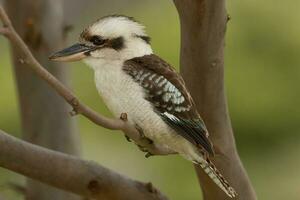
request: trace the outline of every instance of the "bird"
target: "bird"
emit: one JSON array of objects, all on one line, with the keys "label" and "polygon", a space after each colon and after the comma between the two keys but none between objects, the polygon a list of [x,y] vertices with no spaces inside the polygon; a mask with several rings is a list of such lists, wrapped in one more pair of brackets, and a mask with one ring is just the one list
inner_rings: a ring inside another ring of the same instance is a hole
[{"label": "bird", "polygon": [[194,101],[185,84],[183,79],[176,71],[173,67],[153,52],[151,45],[151,40],[145,30],[145,26],[133,18],[123,15],[109,15],[99,19],[84,29],[80,35],[78,43],[52,54],[49,58],[54,61],[68,62],[81,60],[87,64],[94,72],[94,76],[96,87],[104,102],[114,116],[119,117],[122,113],[126,113],[128,122],[135,127],[150,141],[177,153],[186,159],[200,166],[213,182],[231,198],[238,196],[235,191],[221,174],[212,162],[211,159],[214,155],[213,145],[209,138],[208,131],[196,108]]}]

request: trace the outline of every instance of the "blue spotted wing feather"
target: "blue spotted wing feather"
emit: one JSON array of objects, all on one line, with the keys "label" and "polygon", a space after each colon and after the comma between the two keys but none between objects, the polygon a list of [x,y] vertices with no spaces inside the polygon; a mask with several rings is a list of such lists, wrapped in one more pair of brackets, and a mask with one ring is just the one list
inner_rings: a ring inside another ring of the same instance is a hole
[{"label": "blue spotted wing feather", "polygon": [[168,125],[174,129],[176,133],[177,133],[198,147],[205,150],[210,154],[213,154],[213,150],[212,145],[208,138],[208,133],[203,121],[197,111],[194,103],[189,93],[186,88],[183,80],[170,65],[156,55],[155,54],[134,58],[125,62],[123,68],[124,71],[128,74],[145,89],[146,94],[145,97],[149,102],[151,102],[157,112]]}]

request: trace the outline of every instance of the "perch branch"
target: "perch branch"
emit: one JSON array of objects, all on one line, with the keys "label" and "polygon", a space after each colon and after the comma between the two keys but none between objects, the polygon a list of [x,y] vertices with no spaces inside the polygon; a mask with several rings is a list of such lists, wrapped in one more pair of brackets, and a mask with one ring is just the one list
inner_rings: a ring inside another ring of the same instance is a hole
[{"label": "perch branch", "polygon": [[153,187],[151,183],[144,183],[136,181],[112,171],[91,161],[82,160],[76,157],[41,147],[21,140],[7,134],[0,130],[0,151],[2,156],[0,156],[0,166],[13,171],[56,187],[86,197],[93,199],[106,199],[119,200],[132,199],[155,200],[168,200],[160,191]]},{"label": "perch branch", "polygon": [[0,34],[2,34],[8,38],[12,44],[19,48],[23,55],[23,57],[19,59],[19,63],[26,63],[38,76],[44,80],[62,97],[73,107],[73,112],[72,110],[71,115],[75,115],[80,114],[84,116],[96,124],[105,128],[113,130],[121,130],[138,145],[143,147],[153,155],[163,155],[173,153],[166,149],[160,146],[153,144],[149,144],[148,140],[141,137],[135,127],[129,124],[126,119],[120,117],[120,119],[115,119],[106,117],[96,112],[89,107],[79,101],[77,97],[63,84],[43,67],[41,65],[34,57],[27,46],[15,30],[11,23],[11,22],[3,8],[0,5],[0,19],[4,25],[0,30]]}]

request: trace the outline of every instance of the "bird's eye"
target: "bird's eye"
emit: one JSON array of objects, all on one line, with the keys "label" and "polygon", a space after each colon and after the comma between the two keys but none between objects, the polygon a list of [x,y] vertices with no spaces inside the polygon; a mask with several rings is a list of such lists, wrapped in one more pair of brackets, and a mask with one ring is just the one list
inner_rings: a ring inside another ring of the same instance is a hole
[{"label": "bird's eye", "polygon": [[105,40],[99,36],[93,36],[90,38],[90,42],[94,44],[95,45],[100,45],[104,44]]}]

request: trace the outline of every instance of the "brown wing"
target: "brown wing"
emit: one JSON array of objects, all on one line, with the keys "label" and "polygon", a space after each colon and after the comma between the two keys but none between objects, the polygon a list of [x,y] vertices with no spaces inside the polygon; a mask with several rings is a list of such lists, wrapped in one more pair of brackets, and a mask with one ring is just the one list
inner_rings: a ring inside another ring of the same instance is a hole
[{"label": "brown wing", "polygon": [[152,54],[141,57],[137,57],[129,60],[124,63],[123,70],[128,74],[145,89],[145,97],[155,108],[157,112],[167,124],[173,128],[180,135],[198,147],[202,147],[211,154],[213,154],[213,149],[208,137],[208,133],[203,121],[197,111],[194,103],[189,93],[186,88],[182,77],[167,63],[156,55]]}]

